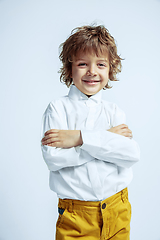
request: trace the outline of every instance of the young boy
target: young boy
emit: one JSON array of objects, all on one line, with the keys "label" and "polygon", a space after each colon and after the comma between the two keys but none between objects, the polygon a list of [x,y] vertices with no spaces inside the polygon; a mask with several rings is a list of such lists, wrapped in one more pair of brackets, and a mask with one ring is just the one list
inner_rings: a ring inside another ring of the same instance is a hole
[{"label": "young boy", "polygon": [[104,26],[83,26],[73,30],[70,36],[61,46],[60,58],[63,65],[61,69],[61,79],[70,89],[68,95],[50,103],[43,116],[43,129],[42,150],[44,159],[50,171],[50,188],[57,193],[59,200],[58,208],[59,214],[56,226],[56,240],[71,240],[75,239],[92,240],[106,239],[119,240],[128,240],[130,231],[131,207],[128,198],[127,187],[132,179],[132,173],[131,166],[139,160],[139,149],[137,143],[133,140],[131,131],[125,123],[125,114],[116,104],[101,100],[102,89],[109,88],[108,81],[116,81],[116,74],[121,71],[121,59],[118,55],[114,39]]}]

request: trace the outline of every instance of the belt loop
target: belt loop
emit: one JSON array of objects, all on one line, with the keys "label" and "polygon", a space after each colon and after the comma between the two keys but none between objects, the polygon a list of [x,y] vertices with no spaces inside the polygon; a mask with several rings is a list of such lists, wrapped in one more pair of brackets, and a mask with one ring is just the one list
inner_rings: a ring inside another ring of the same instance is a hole
[{"label": "belt loop", "polygon": [[69,200],[68,212],[69,211],[71,213],[73,209],[72,204],[73,206],[73,204],[72,200]]}]

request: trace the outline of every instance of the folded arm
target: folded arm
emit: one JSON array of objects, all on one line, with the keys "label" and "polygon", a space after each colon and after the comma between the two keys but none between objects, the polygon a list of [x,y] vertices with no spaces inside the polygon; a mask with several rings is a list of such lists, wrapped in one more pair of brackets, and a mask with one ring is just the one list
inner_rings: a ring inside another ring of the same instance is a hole
[{"label": "folded arm", "polygon": [[[118,108],[116,108],[112,120],[112,126],[114,126],[107,130],[61,130],[66,128],[64,118],[58,114],[58,110],[53,107],[44,114],[43,121],[42,138],[42,151],[44,159],[48,166],[49,170],[54,171],[58,170],[65,167],[78,166],[83,164],[96,158],[96,159],[104,161],[113,163],[121,167],[131,167],[134,163],[138,161],[140,157],[140,153],[138,145],[132,138],[132,133],[128,126],[121,123],[125,123],[125,113]],[[80,156],[86,151],[88,157],[86,158]]]},{"label": "folded arm", "polygon": [[79,130],[66,130],[52,129],[46,132],[45,131],[44,137],[42,139],[42,144],[45,145],[53,147],[62,148],[66,148],[66,149],[74,147],[76,147],[83,144],[81,133],[81,131]]},{"label": "folded arm", "polygon": [[81,157],[82,151],[78,148],[75,147],[82,143],[78,140],[80,140],[81,132],[77,130],[61,130],[61,128],[65,128],[64,122],[60,116],[54,107],[49,105],[49,106],[43,117],[42,131],[42,135],[43,141],[41,142],[41,146],[43,157],[50,171],[56,171],[63,168],[68,167],[78,166],[83,164],[93,159],[94,158],[90,156],[89,158],[85,159]]},{"label": "folded arm", "polygon": [[82,134],[83,145],[80,147],[87,152],[92,156],[97,159],[116,164],[118,166],[128,168],[130,167],[140,159],[140,152],[138,144],[132,139],[132,133],[130,129],[124,124],[122,124],[107,130],[109,131],[96,131],[84,130],[80,133]]},{"label": "folded arm", "polygon": [[[63,130],[55,129],[51,129],[44,133],[44,137],[42,139],[42,145],[45,145],[53,147],[62,148],[66,149],[79,146],[83,144],[83,142],[81,132],[80,130]],[[132,138],[132,132],[128,127],[127,125],[123,124],[122,124],[115,127],[110,128],[108,131],[127,137]]]},{"label": "folded arm", "polygon": [[132,136],[132,131],[128,127],[128,126],[124,124],[119,125],[111,128],[107,131],[91,131],[86,130],[82,131],[82,135],[80,130],[66,130],[52,129],[46,132],[44,137],[42,140],[42,144],[47,146],[60,148],[67,149],[75,147],[81,145],[81,149],[86,151],[94,158],[108,162],[110,162],[122,167],[129,167],[139,160],[139,149],[137,143],[133,140],[131,140]]}]

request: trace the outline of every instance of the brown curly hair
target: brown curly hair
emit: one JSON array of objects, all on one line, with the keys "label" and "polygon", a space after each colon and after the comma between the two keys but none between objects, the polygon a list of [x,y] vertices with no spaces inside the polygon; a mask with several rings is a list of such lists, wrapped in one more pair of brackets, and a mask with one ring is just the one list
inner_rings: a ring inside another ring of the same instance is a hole
[{"label": "brown curly hair", "polygon": [[[103,54],[108,54],[109,58],[109,80],[113,81],[117,81],[116,77],[117,73],[121,72],[121,60],[123,60],[117,53],[117,49],[114,38],[110,35],[109,31],[102,25],[98,25],[100,26],[86,26],[78,27],[72,30],[71,34],[67,39],[65,42],[60,45],[60,53],[59,57],[63,64],[61,68],[60,69],[59,73],[61,73],[60,80],[60,81],[65,83],[69,88],[73,81],[71,77],[72,73],[72,66],[73,58],[77,56],[79,54],[78,53],[82,52],[86,53],[87,52],[91,53],[96,52],[94,53],[98,56]],[[104,89],[108,88],[112,88],[107,84]]]}]

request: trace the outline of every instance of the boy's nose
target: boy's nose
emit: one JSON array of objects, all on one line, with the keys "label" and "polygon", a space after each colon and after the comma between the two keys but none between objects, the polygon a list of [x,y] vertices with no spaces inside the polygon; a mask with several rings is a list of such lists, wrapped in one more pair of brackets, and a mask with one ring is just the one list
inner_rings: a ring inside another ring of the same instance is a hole
[{"label": "boy's nose", "polygon": [[93,76],[97,75],[97,74],[96,70],[94,66],[90,66],[87,72],[88,77],[89,76]]}]

